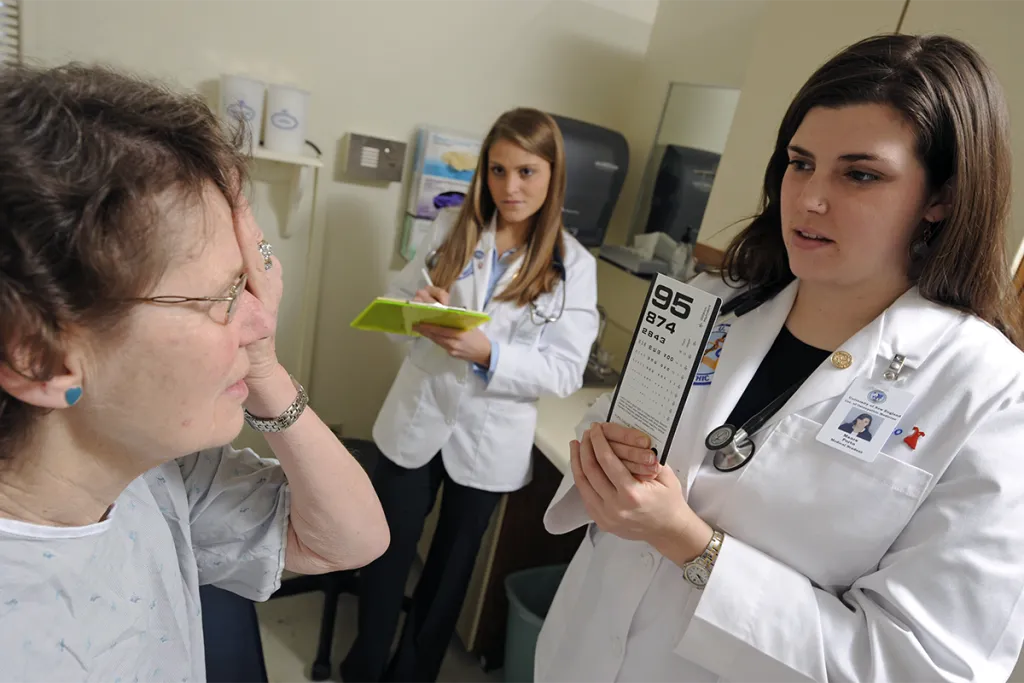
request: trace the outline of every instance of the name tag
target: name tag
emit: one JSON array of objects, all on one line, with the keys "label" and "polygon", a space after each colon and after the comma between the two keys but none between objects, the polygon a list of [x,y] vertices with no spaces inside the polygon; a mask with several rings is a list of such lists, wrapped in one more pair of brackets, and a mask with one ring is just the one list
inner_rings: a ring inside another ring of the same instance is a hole
[{"label": "name tag", "polygon": [[888,383],[862,378],[854,382],[823,426],[816,437],[819,442],[862,460],[869,462],[873,461],[912,402],[914,397],[910,392],[892,387]]}]

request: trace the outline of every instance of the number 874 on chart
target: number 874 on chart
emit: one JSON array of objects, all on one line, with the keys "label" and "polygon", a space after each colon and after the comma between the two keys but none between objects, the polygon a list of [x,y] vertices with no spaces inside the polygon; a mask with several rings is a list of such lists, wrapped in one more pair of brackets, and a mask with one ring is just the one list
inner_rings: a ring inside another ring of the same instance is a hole
[{"label": "number 874 on chart", "polygon": [[[720,301],[717,297],[664,275],[658,275],[652,287],[647,304],[641,318],[641,334],[664,345],[678,332],[685,336],[695,336],[699,339],[710,323],[709,317],[714,314]],[[693,314],[696,309],[700,315]]]}]

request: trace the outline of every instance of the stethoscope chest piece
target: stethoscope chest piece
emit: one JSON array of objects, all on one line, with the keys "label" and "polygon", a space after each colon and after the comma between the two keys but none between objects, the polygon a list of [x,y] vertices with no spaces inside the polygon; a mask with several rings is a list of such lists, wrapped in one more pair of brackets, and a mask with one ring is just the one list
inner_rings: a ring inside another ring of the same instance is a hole
[{"label": "stethoscope chest piece", "polygon": [[725,424],[715,429],[707,435],[705,444],[708,450],[718,450],[726,446],[732,441],[737,430],[733,425]]},{"label": "stethoscope chest piece", "polygon": [[710,432],[704,442],[707,449],[714,452],[713,463],[716,469],[723,472],[729,472],[738,469],[747,463],[754,454],[755,447],[753,442],[744,430],[729,424],[724,424]]}]

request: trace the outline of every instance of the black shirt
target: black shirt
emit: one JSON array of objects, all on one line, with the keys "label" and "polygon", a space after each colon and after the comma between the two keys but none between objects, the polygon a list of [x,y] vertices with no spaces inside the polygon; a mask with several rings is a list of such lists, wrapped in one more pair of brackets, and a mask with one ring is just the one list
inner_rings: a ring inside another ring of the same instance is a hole
[{"label": "black shirt", "polygon": [[740,428],[746,421],[764,408],[797,382],[801,383],[829,356],[831,352],[814,347],[798,340],[784,325],[728,418],[728,423]]}]

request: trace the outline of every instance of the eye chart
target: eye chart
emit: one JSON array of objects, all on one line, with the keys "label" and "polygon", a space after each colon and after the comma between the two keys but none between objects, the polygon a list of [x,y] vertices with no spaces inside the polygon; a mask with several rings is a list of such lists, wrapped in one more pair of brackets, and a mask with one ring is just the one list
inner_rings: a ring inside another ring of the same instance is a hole
[{"label": "eye chart", "polygon": [[678,420],[721,305],[721,298],[659,273],[652,282],[625,361],[621,378],[613,396],[608,421],[639,430],[649,435],[662,464],[664,464]]}]

